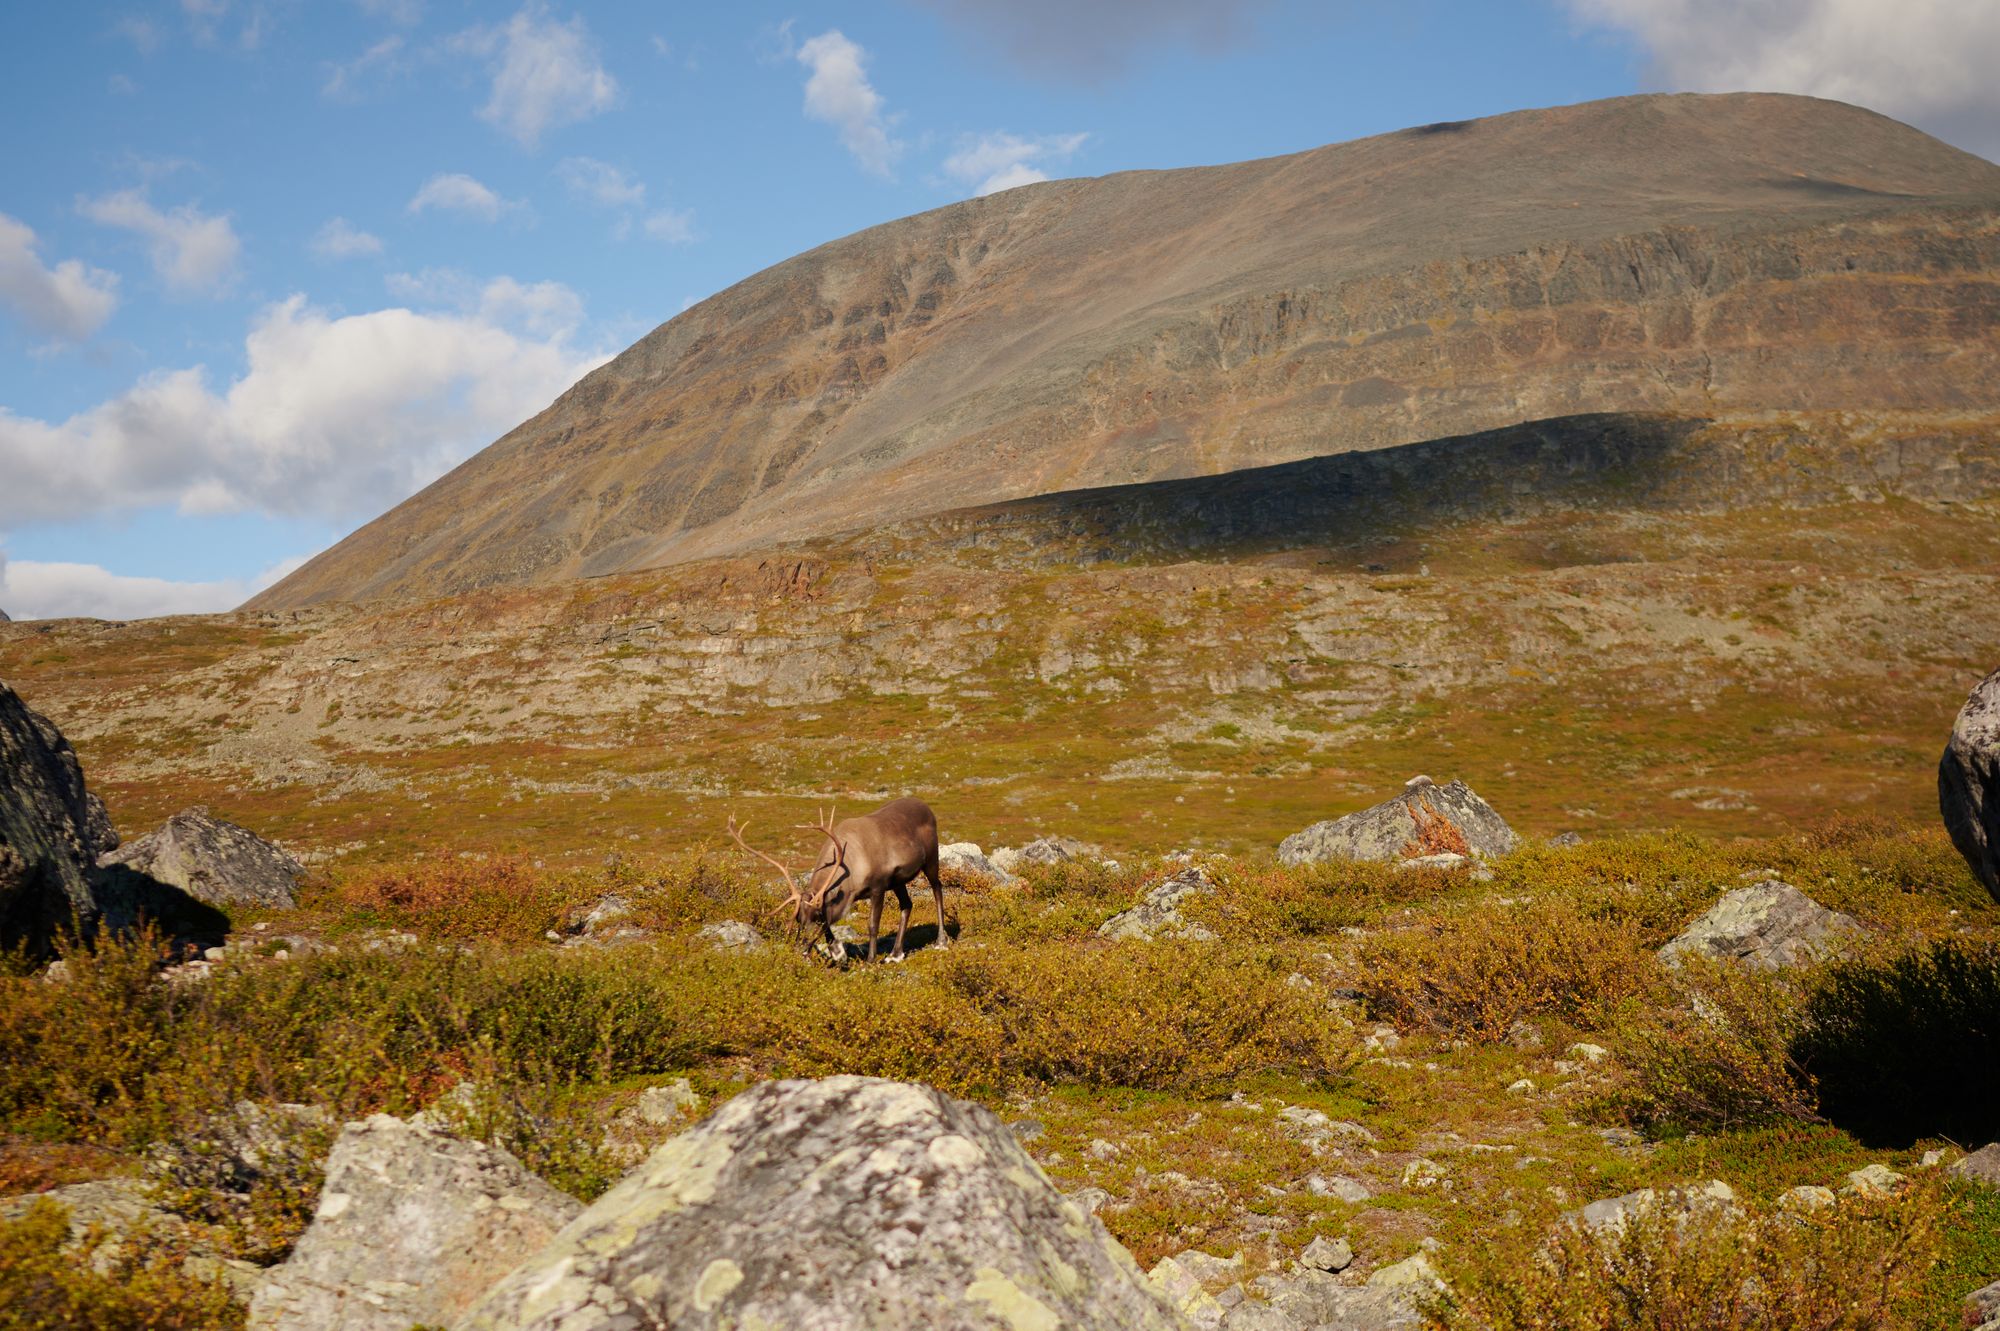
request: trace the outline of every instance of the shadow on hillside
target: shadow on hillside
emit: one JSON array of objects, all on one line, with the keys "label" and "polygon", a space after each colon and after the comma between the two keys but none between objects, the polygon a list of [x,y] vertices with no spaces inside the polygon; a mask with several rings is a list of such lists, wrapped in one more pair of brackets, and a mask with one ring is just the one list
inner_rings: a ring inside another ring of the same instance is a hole
[{"label": "shadow on hillside", "polygon": [[95,894],[101,908],[100,930],[123,934],[149,927],[179,947],[203,948],[222,944],[230,931],[229,917],[219,908],[198,900],[180,888],[157,880],[128,866],[114,864],[96,870]]},{"label": "shadow on hillside", "polygon": [[1831,1122],[1872,1147],[1905,1147],[1925,1138],[1944,1137],[1971,1149],[2000,1138],[2000,948],[1947,940],[1882,963],[1838,966],[1810,1003],[1807,1033],[1794,1044],[1793,1057],[1817,1079],[1820,1111]]},{"label": "shadow on hillside", "polygon": [[899,538],[919,537],[932,546],[1005,550],[1012,545],[1039,562],[1082,562],[1246,554],[1301,547],[1368,544],[1434,521],[1518,518],[1555,510],[1722,508],[1769,499],[1833,498],[1843,493],[1823,466],[1802,467],[1786,455],[1812,449],[1803,432],[1765,431],[1752,440],[1746,432],[1716,429],[1705,419],[1666,415],[1598,414],[1549,419],[1480,433],[1196,477],[1070,491],[937,514],[892,529]]}]

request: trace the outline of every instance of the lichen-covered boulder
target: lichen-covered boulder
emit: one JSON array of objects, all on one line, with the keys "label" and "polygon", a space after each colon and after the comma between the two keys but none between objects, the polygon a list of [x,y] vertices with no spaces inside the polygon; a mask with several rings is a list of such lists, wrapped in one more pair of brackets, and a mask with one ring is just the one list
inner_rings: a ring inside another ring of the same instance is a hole
[{"label": "lichen-covered boulder", "polygon": [[1215,883],[1199,865],[1190,865],[1148,888],[1134,907],[1114,916],[1099,927],[1098,933],[1104,937],[1141,940],[1170,939],[1192,941],[1207,941],[1216,938],[1212,931],[1181,914],[1181,906],[1194,898],[1215,893]]},{"label": "lichen-covered boulder", "polygon": [[1285,865],[1340,859],[1392,862],[1445,853],[1494,858],[1511,852],[1519,845],[1519,837],[1492,807],[1460,779],[1441,786],[1424,777],[1416,777],[1395,798],[1362,811],[1313,825],[1282,840],[1277,855]]},{"label": "lichen-covered boulder", "polygon": [[98,855],[118,844],[104,805],[86,790],[81,766],[71,746],[52,722],[25,705],[11,688],[0,683],[0,950],[24,949],[32,956],[45,956],[58,936],[76,927],[88,933],[99,915],[91,868]]},{"label": "lichen-covered boulder", "polygon": [[247,906],[288,909],[295,905],[295,892],[304,874],[304,865],[288,851],[242,827],[210,816],[206,808],[192,808],[173,815],[159,829],[103,855],[98,862],[106,869],[121,866],[157,883],[179,890],[197,902],[215,906]]},{"label": "lichen-covered boulder", "polygon": [[1660,950],[1662,958],[1671,962],[1684,955],[1700,954],[1741,963],[1753,969],[1774,970],[1823,957],[1838,945],[1839,935],[1859,929],[1853,917],[1827,909],[1792,885],[1773,879],[1731,891]]},{"label": "lichen-covered boulder", "polygon": [[1993,671],[1972,692],[1957,717],[1938,770],[1941,814],[1950,838],[1971,869],[1975,878],[2000,901],[2000,670]]},{"label": "lichen-covered boulder", "polygon": [[251,1302],[250,1326],[261,1331],[408,1331],[413,1324],[440,1325],[465,1312],[497,1280],[544,1245],[583,1209],[579,1203],[544,1183],[504,1149],[462,1139],[427,1125],[381,1115],[346,1125],[330,1153],[317,1213],[288,1260],[274,1271]]},{"label": "lichen-covered boulder", "polygon": [[993,868],[1006,875],[1016,875],[1023,867],[1035,865],[1053,865],[1080,858],[1095,852],[1097,848],[1065,836],[1042,836],[1019,848],[1001,847],[992,852],[989,861]]},{"label": "lichen-covered boulder", "polygon": [[681,1331],[764,1328],[774,1331],[981,1331],[1073,1328],[1183,1330],[1186,1324],[1152,1291],[1130,1257],[1091,1216],[1057,1192],[1007,1129],[989,1111],[920,1086],[853,1075],[766,1083],[737,1096],[706,1123],[670,1141],[503,1281],[456,1328],[460,1331],[626,1331],[665,1326]]}]

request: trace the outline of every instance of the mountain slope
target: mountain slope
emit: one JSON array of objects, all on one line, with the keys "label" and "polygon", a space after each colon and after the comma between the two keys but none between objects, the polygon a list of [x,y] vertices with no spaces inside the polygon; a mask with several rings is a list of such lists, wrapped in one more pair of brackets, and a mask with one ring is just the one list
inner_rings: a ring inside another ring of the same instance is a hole
[{"label": "mountain slope", "polygon": [[1796,96],[1643,96],[1415,129],[1260,162],[1040,184],[910,217],[830,243],[758,274],[666,323],[491,447],[256,598],[257,608],[524,585],[638,569],[1023,496],[1222,472],[1591,412],[1845,411],[1979,415],[2000,410],[2000,168],[1863,109]]}]

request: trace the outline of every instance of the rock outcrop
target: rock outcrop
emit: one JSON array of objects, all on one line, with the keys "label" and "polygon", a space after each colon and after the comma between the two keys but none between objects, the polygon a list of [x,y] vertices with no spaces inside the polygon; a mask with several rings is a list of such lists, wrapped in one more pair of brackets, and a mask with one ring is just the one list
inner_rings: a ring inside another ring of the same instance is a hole
[{"label": "rock outcrop", "polygon": [[296,905],[295,894],[305,872],[303,864],[284,848],[240,826],[211,816],[206,808],[195,807],[173,815],[160,828],[101,856],[98,862],[103,868],[123,867],[208,905],[288,909]]},{"label": "rock outcrop", "polygon": [[1441,786],[1422,776],[1413,778],[1402,793],[1389,801],[1341,818],[1318,823],[1282,840],[1277,855],[1287,865],[1339,859],[1401,862],[1444,854],[1487,857],[1505,855],[1516,848],[1520,839],[1500,815],[1460,779]]},{"label": "rock outcrop", "polygon": [[1853,917],[1825,908],[1792,885],[1773,879],[1731,891],[1660,950],[1661,957],[1671,962],[1684,955],[1700,954],[1741,963],[1753,969],[1773,970],[1820,958],[1838,946],[1838,935],[1859,929]]},{"label": "rock outcrop", "polygon": [[457,1331],[631,1331],[641,1328],[787,1328],[791,1331],[993,1331],[994,1327],[1170,1330],[1184,1325],[1097,1221],[1061,1195],[991,1112],[919,1086],[853,1075],[762,1084],[736,1097],[704,1124],[670,1141],[510,1275],[456,1325]]},{"label": "rock outcrop", "polygon": [[99,913],[92,872],[97,856],[118,844],[103,803],[86,790],[81,764],[56,725],[24,704],[12,689],[0,682],[0,949],[24,948],[32,955],[46,955],[59,935],[74,928],[93,929]]},{"label": "rock outcrop", "polygon": [[2000,901],[2000,670],[1993,671],[1973,691],[1958,714],[1939,768],[1939,794],[1942,817],[1952,842],[1965,859],[1975,878]]},{"label": "rock outcrop", "polygon": [[1072,838],[1060,836],[1042,836],[1019,848],[1001,847],[994,850],[989,858],[990,866],[1005,875],[1012,876],[1025,866],[1058,864],[1088,855],[1096,849]]},{"label": "rock outcrop", "polygon": [[414,1324],[441,1325],[460,1315],[513,1266],[538,1251],[582,1210],[580,1203],[543,1183],[506,1151],[385,1115],[346,1125],[330,1153],[317,1213],[289,1259],[274,1271],[252,1301],[249,1325],[262,1331],[407,1331]]},{"label": "rock outcrop", "polygon": [[982,876],[1004,885],[1016,881],[1015,876],[995,864],[976,843],[962,842],[943,845],[939,850],[940,871],[953,870],[963,873]]},{"label": "rock outcrop", "polygon": [[1993,1142],[1969,1154],[1949,1167],[1956,1176],[2000,1190],[2000,1142]]},{"label": "rock outcrop", "polygon": [[1167,939],[1194,941],[1212,941],[1217,935],[1204,926],[1183,916],[1180,908],[1194,898],[1214,894],[1215,883],[1199,865],[1190,865],[1147,889],[1133,908],[1114,916],[1099,927],[1098,934],[1109,938],[1146,940]]}]

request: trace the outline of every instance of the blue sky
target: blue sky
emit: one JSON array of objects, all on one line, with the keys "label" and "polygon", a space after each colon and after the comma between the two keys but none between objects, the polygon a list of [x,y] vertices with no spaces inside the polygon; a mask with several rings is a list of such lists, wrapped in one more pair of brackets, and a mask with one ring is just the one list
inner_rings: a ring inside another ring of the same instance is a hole
[{"label": "blue sky", "polygon": [[0,608],[22,617],[85,613],[115,617],[222,608],[380,512],[542,407],[576,377],[691,303],[797,251],[878,222],[1035,179],[1248,159],[1428,122],[1663,88],[1801,90],[1866,103],[1991,157],[2000,151],[2000,4],[1983,0],[1520,0],[1382,5],[1272,0],[932,0],[781,6],[633,3],[489,5],[459,0],[132,0],[129,4],[13,4],[0,17]]}]

